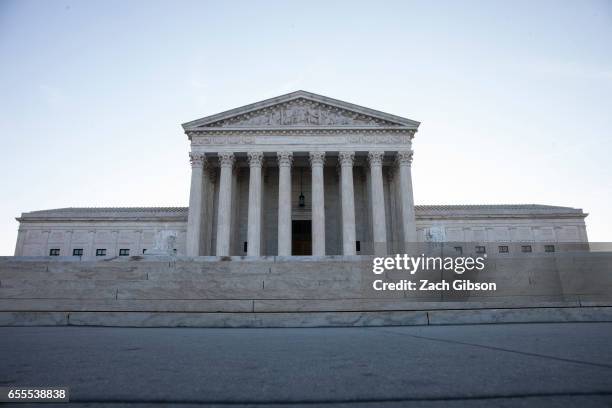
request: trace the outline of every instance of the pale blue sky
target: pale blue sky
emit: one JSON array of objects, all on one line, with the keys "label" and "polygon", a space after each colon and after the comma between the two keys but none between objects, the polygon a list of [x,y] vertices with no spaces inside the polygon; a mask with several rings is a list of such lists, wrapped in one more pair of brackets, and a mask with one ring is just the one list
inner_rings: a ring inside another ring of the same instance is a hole
[{"label": "pale blue sky", "polygon": [[536,203],[580,207],[591,214],[586,220],[591,241],[612,241],[612,1],[409,2],[375,1],[208,1],[0,1],[0,192],[0,256],[13,254],[18,223],[13,219],[23,211],[72,206],[187,206],[189,185],[188,142],[179,125],[183,122],[295,90],[303,89],[423,122],[415,138],[414,183],[416,203]]}]

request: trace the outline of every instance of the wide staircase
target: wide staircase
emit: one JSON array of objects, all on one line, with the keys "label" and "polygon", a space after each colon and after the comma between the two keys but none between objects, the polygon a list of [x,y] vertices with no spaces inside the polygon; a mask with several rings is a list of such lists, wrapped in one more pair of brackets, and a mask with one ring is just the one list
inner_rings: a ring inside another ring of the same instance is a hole
[{"label": "wide staircase", "polygon": [[[494,279],[501,288],[492,295],[432,292],[376,291],[372,288],[373,279],[395,281],[412,277],[398,270],[375,276],[372,272],[372,257],[326,257],[322,259],[268,257],[257,259],[203,257],[193,258],[170,257],[164,258],[142,257],[120,258],[101,261],[82,261],[77,258],[46,257],[36,258],[0,257],[0,325],[84,325],[158,327],[293,327],[411,325],[538,321],[612,321],[612,303],[604,292],[595,297],[584,291],[567,291],[559,277],[561,263],[553,257],[533,268],[521,269],[513,274],[510,267],[494,261],[480,276],[465,274],[460,277],[484,281]],[[453,274],[440,273],[429,276],[435,281],[454,278]]]}]

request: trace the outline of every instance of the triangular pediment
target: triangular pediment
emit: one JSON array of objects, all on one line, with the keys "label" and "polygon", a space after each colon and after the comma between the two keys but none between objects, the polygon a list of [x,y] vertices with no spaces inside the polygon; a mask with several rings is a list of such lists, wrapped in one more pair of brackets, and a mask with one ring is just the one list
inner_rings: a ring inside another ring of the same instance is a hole
[{"label": "triangular pediment", "polygon": [[183,128],[187,131],[215,128],[273,128],[296,127],[375,127],[394,127],[414,129],[418,128],[419,122],[341,101],[303,91],[298,91],[289,94],[241,107],[183,124]]}]

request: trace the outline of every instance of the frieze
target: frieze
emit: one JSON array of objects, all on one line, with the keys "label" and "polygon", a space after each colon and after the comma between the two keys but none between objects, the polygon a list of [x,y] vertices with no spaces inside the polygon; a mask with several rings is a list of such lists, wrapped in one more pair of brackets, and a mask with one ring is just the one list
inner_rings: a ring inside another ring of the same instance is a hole
[{"label": "frieze", "polygon": [[391,128],[372,129],[356,128],[334,129],[301,128],[297,129],[286,129],[276,128],[256,129],[252,128],[248,129],[222,129],[216,128],[208,130],[191,130],[186,132],[189,138],[198,137],[230,137],[234,144],[239,144],[241,140],[247,140],[253,136],[264,135],[359,135],[370,135],[393,134],[401,135],[410,137],[410,139],[414,139],[415,130],[411,129]]},{"label": "frieze", "polygon": [[[314,133],[296,132],[290,141],[294,143],[336,143],[362,145],[389,145],[410,144],[413,137],[413,133],[383,132],[370,133],[348,132],[344,134],[332,132],[328,133]],[[191,133],[192,146],[246,145],[260,144],[268,141],[276,143],[281,142],[277,140],[279,136],[287,136],[284,134],[265,132],[250,135],[238,134],[215,135],[201,134],[195,134],[196,132]]]}]

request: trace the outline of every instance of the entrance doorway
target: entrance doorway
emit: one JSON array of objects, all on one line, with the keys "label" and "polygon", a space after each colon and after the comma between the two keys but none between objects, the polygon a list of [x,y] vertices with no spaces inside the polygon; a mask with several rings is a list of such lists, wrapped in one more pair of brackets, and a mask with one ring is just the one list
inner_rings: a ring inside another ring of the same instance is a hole
[{"label": "entrance doorway", "polygon": [[311,220],[292,220],[292,255],[312,255],[312,237]]}]

